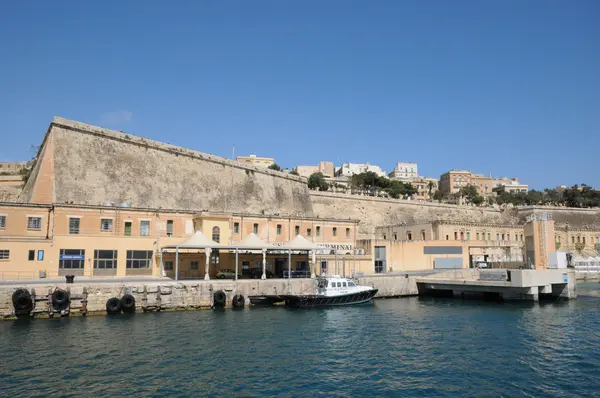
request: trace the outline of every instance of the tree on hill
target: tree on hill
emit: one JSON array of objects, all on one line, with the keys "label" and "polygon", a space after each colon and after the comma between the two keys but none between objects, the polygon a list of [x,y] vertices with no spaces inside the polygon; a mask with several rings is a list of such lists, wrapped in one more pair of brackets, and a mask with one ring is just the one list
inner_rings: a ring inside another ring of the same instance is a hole
[{"label": "tree on hill", "polygon": [[460,189],[459,194],[461,196],[465,198],[468,203],[473,203],[471,204],[479,205],[483,203],[484,202],[484,198],[478,193],[476,186],[472,185],[468,185]]},{"label": "tree on hill", "polygon": [[308,185],[309,189],[317,190],[322,191],[327,191],[329,187],[326,181],[324,176],[322,172],[318,172],[310,175],[308,179]]},{"label": "tree on hill", "polygon": [[269,169],[277,171],[281,171],[281,167],[278,164],[274,163],[267,167],[269,168],[267,169]]}]

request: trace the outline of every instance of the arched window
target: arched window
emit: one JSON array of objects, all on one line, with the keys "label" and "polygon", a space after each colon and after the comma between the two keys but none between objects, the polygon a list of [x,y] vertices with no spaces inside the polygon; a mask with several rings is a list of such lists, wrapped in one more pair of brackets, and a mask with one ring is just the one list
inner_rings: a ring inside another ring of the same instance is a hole
[{"label": "arched window", "polygon": [[218,226],[214,226],[212,230],[212,240],[218,243],[220,243],[220,229]]}]

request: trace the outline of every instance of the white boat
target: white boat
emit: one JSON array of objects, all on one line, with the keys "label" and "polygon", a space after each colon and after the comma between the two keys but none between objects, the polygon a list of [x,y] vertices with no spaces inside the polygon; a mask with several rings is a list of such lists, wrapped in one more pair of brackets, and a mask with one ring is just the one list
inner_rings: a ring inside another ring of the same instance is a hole
[{"label": "white boat", "polygon": [[329,276],[321,276],[316,279],[316,294],[310,295],[279,295],[284,300],[286,305],[292,307],[321,307],[360,304],[370,302],[379,290],[369,286],[364,286],[358,285],[351,279],[342,277],[335,275]]}]

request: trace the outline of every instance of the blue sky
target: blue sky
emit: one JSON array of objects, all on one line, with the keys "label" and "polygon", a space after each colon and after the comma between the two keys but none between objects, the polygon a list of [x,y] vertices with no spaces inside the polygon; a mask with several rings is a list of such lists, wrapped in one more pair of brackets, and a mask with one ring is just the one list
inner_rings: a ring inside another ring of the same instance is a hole
[{"label": "blue sky", "polygon": [[418,161],[421,175],[437,176],[451,168],[464,168],[487,174],[515,177],[537,189],[581,182],[600,187],[597,156],[600,136],[600,1],[515,1],[347,1],[108,1],[96,2],[66,1],[0,2],[0,160],[27,160],[32,154],[29,146],[39,144],[53,116],[57,115],[219,155],[230,157],[233,143],[237,154],[273,155],[283,168],[321,161],[371,163],[391,170],[396,161]]}]

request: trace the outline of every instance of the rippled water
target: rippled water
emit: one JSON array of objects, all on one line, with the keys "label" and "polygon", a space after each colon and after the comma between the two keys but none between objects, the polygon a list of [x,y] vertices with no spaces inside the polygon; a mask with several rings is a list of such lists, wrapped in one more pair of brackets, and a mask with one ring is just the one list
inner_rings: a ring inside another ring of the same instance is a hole
[{"label": "rippled water", "polygon": [[410,298],[377,301],[371,306],[310,310],[278,308],[142,314],[122,316],[0,322],[0,396],[96,396],[109,397],[132,396],[361,396],[461,396],[495,397],[502,396],[597,396],[600,389],[600,298],[589,295],[590,289],[600,290],[600,283],[580,287],[580,299],[570,302],[535,304],[500,304],[469,301]]}]

